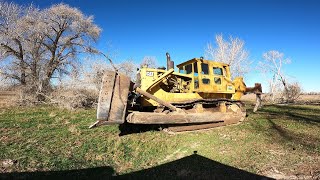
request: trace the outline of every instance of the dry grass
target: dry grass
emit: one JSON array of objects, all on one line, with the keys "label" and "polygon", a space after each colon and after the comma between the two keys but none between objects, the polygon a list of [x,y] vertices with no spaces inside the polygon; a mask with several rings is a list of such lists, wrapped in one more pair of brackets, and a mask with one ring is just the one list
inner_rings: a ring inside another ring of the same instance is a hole
[{"label": "dry grass", "polygon": [[316,95],[307,95],[303,94],[296,100],[299,102],[320,102],[320,94]]},{"label": "dry grass", "polygon": [[20,95],[18,91],[0,91],[0,108],[3,107],[8,107],[16,105],[16,104],[18,101],[20,97],[18,96]]},{"label": "dry grass", "polygon": [[75,110],[73,109],[82,108],[95,108],[97,104],[99,93],[97,90],[90,89],[85,87],[81,88],[58,88],[53,91],[50,95],[48,99],[49,99],[50,103],[54,103],[60,107]]}]

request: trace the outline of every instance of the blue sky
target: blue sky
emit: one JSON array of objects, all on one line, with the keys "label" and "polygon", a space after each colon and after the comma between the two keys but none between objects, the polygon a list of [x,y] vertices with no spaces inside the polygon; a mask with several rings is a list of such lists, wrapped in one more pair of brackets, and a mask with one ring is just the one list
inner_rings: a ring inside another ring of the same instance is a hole
[{"label": "blue sky", "polygon": [[[155,1],[131,0],[108,0],[104,1],[74,0],[55,1],[51,0],[15,0],[19,4],[26,4],[31,3],[42,8],[48,7],[53,4],[62,2],[78,8],[87,15],[94,15],[95,21],[103,30],[97,47],[107,53],[109,44],[113,45],[112,50],[117,52],[116,61],[121,61],[132,57],[138,64],[144,56],[155,56],[160,64],[165,64],[165,53],[169,52],[176,64],[195,57],[203,56],[205,47],[208,42],[214,43],[214,35],[223,33],[226,38],[230,35],[243,39],[246,43],[246,48],[250,53],[250,58],[253,62],[252,66],[262,59],[262,53],[271,50],[277,50],[282,52],[293,62],[285,67],[285,72],[293,79],[299,81],[305,91],[320,91],[320,68],[320,1],[304,0],[246,0],[242,1],[230,0],[211,1],[207,0],[159,0]],[[245,80],[248,86],[253,85],[254,82],[264,82],[263,77],[257,72],[253,71],[247,75]]]}]

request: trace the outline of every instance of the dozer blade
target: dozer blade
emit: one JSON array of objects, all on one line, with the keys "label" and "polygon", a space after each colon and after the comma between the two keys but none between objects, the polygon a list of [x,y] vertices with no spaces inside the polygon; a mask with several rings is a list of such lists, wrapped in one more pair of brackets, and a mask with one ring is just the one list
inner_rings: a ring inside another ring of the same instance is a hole
[{"label": "dozer blade", "polygon": [[106,71],[104,74],[98,101],[97,114],[97,122],[90,126],[90,128],[105,124],[120,124],[124,123],[125,119],[127,103],[129,89],[131,81],[129,77],[118,73],[113,71]]}]

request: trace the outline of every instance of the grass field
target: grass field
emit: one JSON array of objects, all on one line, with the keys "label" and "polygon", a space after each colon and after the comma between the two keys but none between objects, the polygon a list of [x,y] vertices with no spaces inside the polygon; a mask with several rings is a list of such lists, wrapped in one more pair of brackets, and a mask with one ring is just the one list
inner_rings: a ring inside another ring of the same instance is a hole
[{"label": "grass field", "polygon": [[48,106],[32,107],[19,107],[7,109],[0,109],[0,162],[1,170],[0,178],[40,178],[44,176],[51,178],[61,177],[101,178],[117,177],[138,179],[142,177],[165,177],[169,179],[175,177],[186,178],[197,177],[201,179],[211,179],[215,177],[219,179],[227,178],[254,177],[258,179],[262,177],[253,174],[277,178],[320,178],[320,106],[265,106],[256,114],[251,113],[253,107],[249,106],[247,119],[241,124],[194,132],[182,133],[171,135],[162,131],[153,130],[119,136],[120,132],[118,125],[104,126],[93,129],[88,129],[89,125],[95,121],[95,109],[71,111]]}]

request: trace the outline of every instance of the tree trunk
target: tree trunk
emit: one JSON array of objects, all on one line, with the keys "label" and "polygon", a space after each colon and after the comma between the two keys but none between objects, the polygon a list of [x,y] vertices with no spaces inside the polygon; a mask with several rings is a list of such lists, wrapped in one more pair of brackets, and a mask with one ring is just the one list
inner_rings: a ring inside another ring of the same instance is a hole
[{"label": "tree trunk", "polygon": [[20,70],[21,72],[20,77],[20,81],[21,85],[26,85],[26,71],[25,73],[26,69],[26,66],[24,62],[22,61],[24,60],[20,60]]},{"label": "tree trunk", "polygon": [[41,86],[41,91],[42,93],[46,93],[51,89],[50,86],[50,78],[46,78],[42,81]]}]

